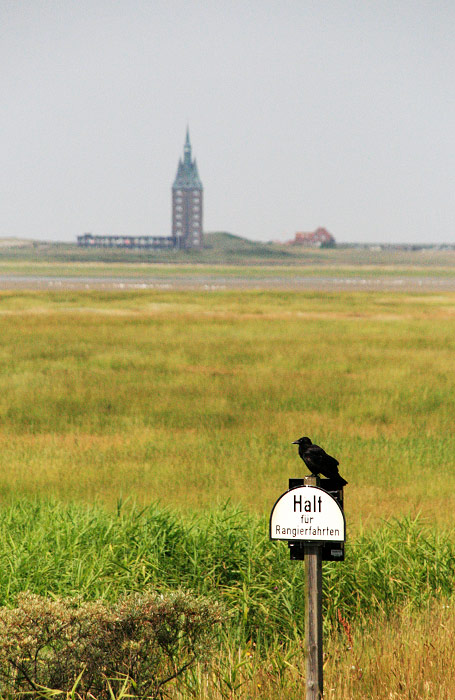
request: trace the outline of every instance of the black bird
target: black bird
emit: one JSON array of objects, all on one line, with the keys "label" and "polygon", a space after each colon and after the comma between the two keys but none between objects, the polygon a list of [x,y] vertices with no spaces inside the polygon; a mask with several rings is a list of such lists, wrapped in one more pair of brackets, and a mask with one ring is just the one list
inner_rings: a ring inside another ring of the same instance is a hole
[{"label": "black bird", "polygon": [[303,437],[292,443],[299,445],[299,455],[313,475],[321,474],[326,477],[337,481],[340,487],[349,483],[341,477],[338,470],[338,466],[339,462],[333,457],[327,454],[320,446],[313,444],[311,440],[307,437]]}]

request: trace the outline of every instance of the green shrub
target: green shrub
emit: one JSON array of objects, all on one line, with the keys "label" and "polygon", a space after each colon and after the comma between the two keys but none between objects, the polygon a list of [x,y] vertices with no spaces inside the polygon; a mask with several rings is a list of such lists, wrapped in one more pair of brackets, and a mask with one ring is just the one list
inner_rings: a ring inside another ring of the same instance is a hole
[{"label": "green shrub", "polygon": [[14,609],[0,608],[0,693],[2,697],[12,697],[24,692],[36,696],[45,694],[47,689],[69,692],[76,686],[78,695],[85,698],[90,695],[102,700],[129,692],[140,698],[161,698],[164,685],[182,674],[199,659],[207,659],[213,644],[216,625],[221,621],[221,610],[218,605],[182,592],[163,595],[147,593],[126,596],[111,605],[99,601],[85,602],[75,599],[49,599],[28,593],[19,595],[18,607]]}]

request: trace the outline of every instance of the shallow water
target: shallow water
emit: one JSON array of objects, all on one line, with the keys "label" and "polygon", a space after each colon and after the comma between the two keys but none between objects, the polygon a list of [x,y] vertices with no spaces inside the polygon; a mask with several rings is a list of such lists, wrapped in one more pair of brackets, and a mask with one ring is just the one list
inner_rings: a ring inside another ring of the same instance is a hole
[{"label": "shallow water", "polygon": [[66,289],[116,289],[134,290],[143,289],[191,289],[211,291],[229,289],[326,290],[358,290],[447,291],[455,291],[455,278],[433,277],[418,277],[398,276],[365,278],[357,277],[292,276],[274,277],[256,277],[252,279],[243,276],[235,277],[225,277],[212,274],[208,275],[175,276],[167,278],[151,275],[140,277],[106,276],[66,277],[0,275],[0,289],[6,290],[21,289],[53,290]]}]

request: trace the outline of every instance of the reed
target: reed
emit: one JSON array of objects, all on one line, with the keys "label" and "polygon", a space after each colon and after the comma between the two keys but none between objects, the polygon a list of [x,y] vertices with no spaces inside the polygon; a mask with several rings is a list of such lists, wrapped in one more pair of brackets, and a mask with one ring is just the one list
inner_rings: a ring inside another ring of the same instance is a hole
[{"label": "reed", "polygon": [[[400,700],[407,698],[414,700],[454,700],[455,668],[453,662],[453,647],[455,636],[455,615],[453,602],[439,601],[426,607],[418,614],[406,608],[392,619],[377,617],[371,620],[367,627],[353,623],[349,640],[343,630],[325,639],[324,698],[331,700]],[[305,654],[302,644],[295,643],[270,649],[266,658],[257,652],[254,646],[229,648],[219,656],[209,676],[197,667],[186,681],[186,686],[177,689],[172,697],[223,700],[234,698],[241,700],[301,700],[305,695]]]},{"label": "reed", "polygon": [[[170,590],[181,587],[194,593],[216,598],[225,603],[231,612],[229,636],[240,644],[254,643],[261,648],[302,637],[304,620],[304,585],[302,564],[290,561],[286,543],[271,543],[268,538],[267,519],[226,505],[215,512],[183,517],[173,510],[152,506],[143,509],[119,505],[116,513],[99,506],[65,505],[57,501],[26,501],[22,499],[0,509],[0,560],[9,563],[0,570],[1,604],[12,605],[20,591],[28,590],[41,595],[65,596],[82,594],[86,598],[115,600],[127,591],[140,591],[147,588]],[[339,627],[338,616],[358,624],[377,616],[390,616],[405,608],[420,609],[434,599],[451,597],[455,577],[455,546],[450,535],[439,532],[422,521],[405,519],[389,523],[353,538],[348,544],[345,563],[324,563],[324,614],[327,633]]]}]

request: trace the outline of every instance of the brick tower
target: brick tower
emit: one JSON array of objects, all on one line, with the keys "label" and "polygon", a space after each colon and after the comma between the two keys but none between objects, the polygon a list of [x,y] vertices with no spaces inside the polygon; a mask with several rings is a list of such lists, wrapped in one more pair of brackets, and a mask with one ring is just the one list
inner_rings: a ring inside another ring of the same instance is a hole
[{"label": "brick tower", "polygon": [[175,245],[180,248],[201,248],[203,244],[203,231],[202,227],[203,215],[203,188],[199,177],[196,160],[192,160],[191,147],[188,128],[184,148],[184,158],[179,160],[177,172],[172,188],[172,235],[175,239]]}]

